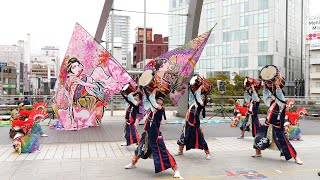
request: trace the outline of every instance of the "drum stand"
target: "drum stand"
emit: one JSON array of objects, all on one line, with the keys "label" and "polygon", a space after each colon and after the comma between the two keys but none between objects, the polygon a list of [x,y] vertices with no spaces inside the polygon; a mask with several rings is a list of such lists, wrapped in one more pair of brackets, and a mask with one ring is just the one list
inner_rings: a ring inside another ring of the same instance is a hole
[{"label": "drum stand", "polygon": [[221,108],[217,110],[219,111],[208,119],[209,120],[221,113],[222,117],[225,119],[226,116],[232,120],[233,120],[230,116],[226,114],[225,109],[223,107],[223,100],[222,96],[223,98],[223,93],[219,93],[221,94]]}]

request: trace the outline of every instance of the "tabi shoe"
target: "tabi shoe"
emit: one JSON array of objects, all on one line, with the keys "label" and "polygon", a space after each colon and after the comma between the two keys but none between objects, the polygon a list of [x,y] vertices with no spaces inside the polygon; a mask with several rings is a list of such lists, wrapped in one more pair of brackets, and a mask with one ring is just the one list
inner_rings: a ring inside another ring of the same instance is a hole
[{"label": "tabi shoe", "polygon": [[236,139],[244,139],[244,136],[241,136]]},{"label": "tabi shoe", "polygon": [[42,136],[40,137],[48,137],[48,135],[44,133],[40,135]]},{"label": "tabi shoe", "polygon": [[211,158],[210,154],[206,154],[206,155],[205,159],[208,160],[212,159]]},{"label": "tabi shoe", "polygon": [[175,154],[175,156],[179,156],[183,155],[183,152],[181,151],[177,151],[179,152]]},{"label": "tabi shoe", "polygon": [[172,177],[177,178],[183,179],[181,176],[179,171],[177,170],[174,171],[174,176]]},{"label": "tabi shoe", "polygon": [[127,146],[127,142],[125,142],[120,145],[121,146]]},{"label": "tabi shoe", "polygon": [[262,155],[260,154],[254,154],[250,156],[254,158],[258,157],[262,157]]},{"label": "tabi shoe", "polygon": [[133,164],[131,163],[129,164],[126,166],[125,165],[125,169],[133,169],[137,167]]},{"label": "tabi shoe", "polygon": [[302,165],[303,164],[302,160],[297,157],[295,159],[295,163],[298,163],[296,164]]}]

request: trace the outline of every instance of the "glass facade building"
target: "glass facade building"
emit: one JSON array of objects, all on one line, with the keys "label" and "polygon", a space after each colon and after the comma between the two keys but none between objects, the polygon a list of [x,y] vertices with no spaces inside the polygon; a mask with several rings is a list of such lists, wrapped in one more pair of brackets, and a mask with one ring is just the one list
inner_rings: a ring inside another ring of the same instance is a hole
[{"label": "glass facade building", "polygon": [[[304,51],[304,36],[302,32],[306,21],[302,21],[302,17],[307,18],[309,10],[309,0],[209,0],[204,0],[203,3],[199,29],[199,34],[207,31],[217,23],[212,33],[196,67],[195,73],[200,73],[206,77],[210,77],[220,73],[224,73],[231,79],[233,74],[238,74],[244,76],[248,76],[257,78],[262,67],[268,64],[273,64],[281,68],[281,73],[286,79],[289,84],[295,80],[293,79],[301,78],[301,63],[303,60],[301,56]],[[178,14],[188,14],[188,5],[190,0],[170,0],[168,23],[169,47],[174,48],[172,45],[181,45],[185,43],[185,36],[187,16],[182,16]],[[287,50],[287,61],[286,58],[286,36],[288,37]],[[286,11],[286,1],[288,1],[288,11]],[[286,29],[286,18],[288,25]]]}]

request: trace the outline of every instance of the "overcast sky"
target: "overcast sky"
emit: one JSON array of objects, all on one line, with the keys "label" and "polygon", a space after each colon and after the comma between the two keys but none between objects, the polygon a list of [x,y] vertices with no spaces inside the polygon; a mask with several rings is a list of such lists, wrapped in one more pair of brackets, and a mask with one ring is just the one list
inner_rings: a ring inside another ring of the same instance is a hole
[{"label": "overcast sky", "polygon": [[[31,33],[31,40],[32,52],[39,52],[42,45],[43,46],[50,45],[60,47],[61,51],[61,57],[63,57],[69,42],[75,23],[78,22],[94,37],[104,2],[104,0],[0,0],[0,21],[1,25],[0,32],[0,45],[9,45],[14,44],[20,39],[25,40],[27,33]],[[167,36],[168,27],[167,29],[168,16],[164,15],[152,15],[148,14],[147,21],[147,26],[153,28],[153,32]],[[114,8],[128,10],[143,11],[143,0],[115,0]],[[147,12],[157,12],[168,13],[169,5],[169,0],[147,0]],[[123,12],[122,13],[116,12],[118,14],[123,14],[131,16],[131,42],[134,42],[134,28],[138,26],[143,26],[143,14]],[[310,16],[320,15],[320,0],[310,0]]]}]

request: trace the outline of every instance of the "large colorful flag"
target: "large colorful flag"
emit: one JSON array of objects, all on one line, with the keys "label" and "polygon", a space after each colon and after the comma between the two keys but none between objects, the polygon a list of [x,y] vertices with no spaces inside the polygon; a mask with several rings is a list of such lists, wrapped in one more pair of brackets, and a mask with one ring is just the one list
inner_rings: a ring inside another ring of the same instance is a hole
[{"label": "large colorful flag", "polygon": [[152,69],[156,74],[156,75],[160,77],[171,84],[170,98],[175,106],[177,104],[180,98],[185,92],[187,88],[188,82],[187,82],[192,74],[195,67],[199,59],[203,49],[207,42],[213,28],[207,32],[202,34],[196,38],[185,44],[181,47],[172,50],[148,62],[144,68],[144,70]]},{"label": "large colorful flag", "polygon": [[88,127],[99,125],[105,108],[111,94],[119,93],[124,84],[129,82],[133,85],[137,85],[130,76],[116,60],[98,43],[94,39],[83,27],[76,23],[68,48],[61,66],[58,82],[59,83],[56,91],[55,102],[58,108],[59,120],[66,130],[76,130]]}]

